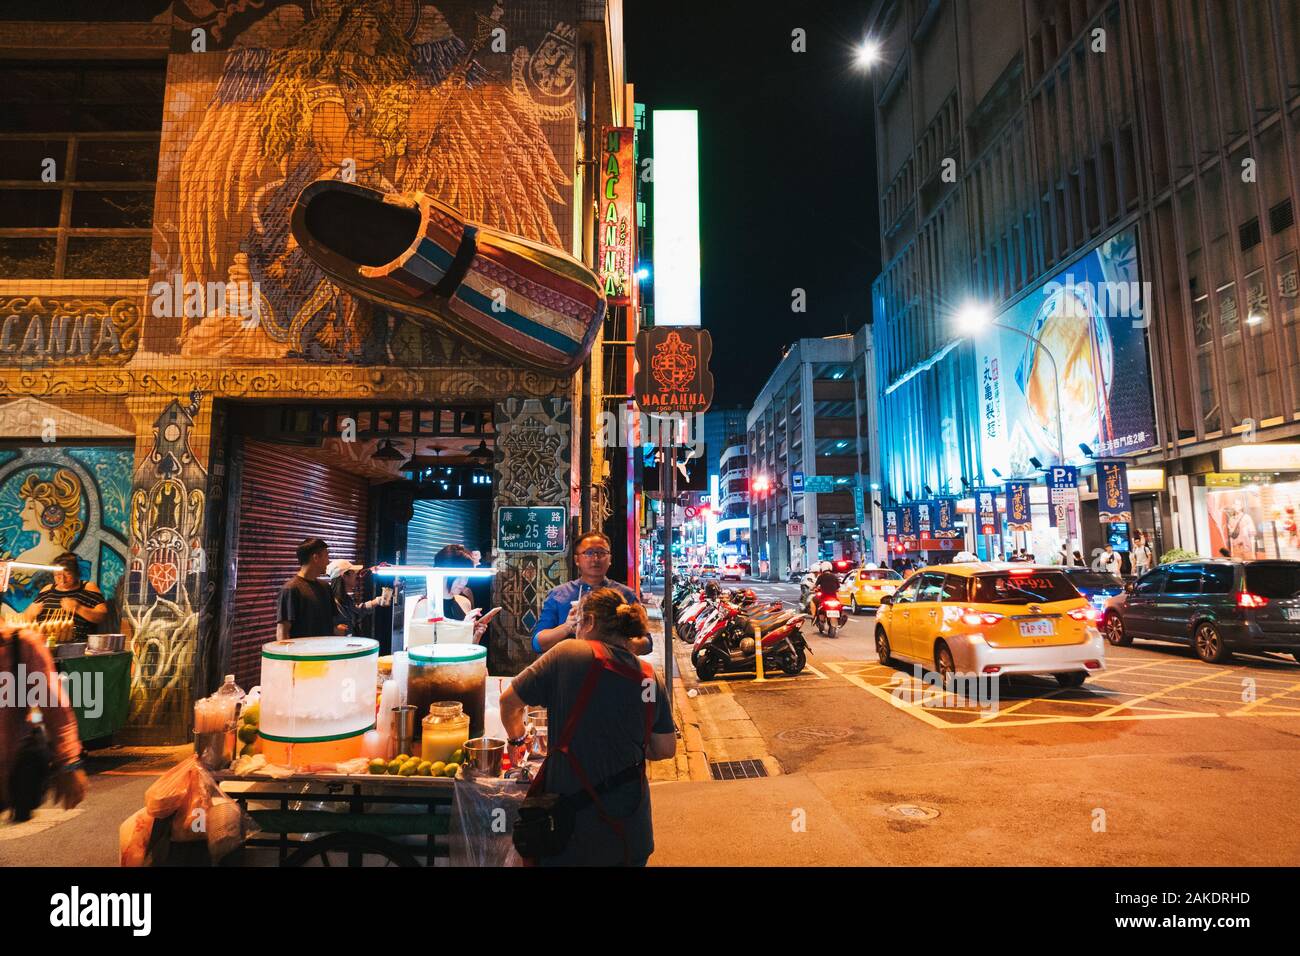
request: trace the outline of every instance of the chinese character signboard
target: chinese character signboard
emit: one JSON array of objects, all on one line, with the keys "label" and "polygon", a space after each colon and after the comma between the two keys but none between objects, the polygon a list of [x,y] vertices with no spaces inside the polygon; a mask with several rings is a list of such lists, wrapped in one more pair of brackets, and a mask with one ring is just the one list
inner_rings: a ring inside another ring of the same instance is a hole
[{"label": "chinese character signboard", "polygon": [[803,480],[803,489],[805,493],[833,493],[835,490],[835,480],[833,476],[806,475]]},{"label": "chinese character signboard", "polygon": [[1019,531],[1026,532],[1032,530],[1032,524],[1030,500],[1030,482],[1026,480],[1009,480],[1005,482],[1007,504],[1007,526],[1010,531]]},{"label": "chinese character signboard", "polygon": [[614,305],[627,305],[631,303],[634,263],[634,246],[635,232],[633,215],[634,205],[635,173],[633,154],[634,129],[629,128],[608,127],[604,129],[600,179],[601,187],[599,240],[599,275],[607,303]]},{"label": "chinese character signboard", "polygon": [[918,503],[914,506],[917,510],[917,529],[918,537],[923,538],[931,538],[933,503],[928,500]]},{"label": "chinese character signboard", "polygon": [[933,537],[940,539],[949,539],[958,537],[960,533],[956,526],[956,498],[945,496],[936,499],[933,506],[934,518]]},{"label": "chinese character signboard", "polygon": [[917,539],[917,510],[915,505],[905,505],[899,511],[900,523],[899,538],[904,541],[909,541]]},{"label": "chinese character signboard", "polygon": [[855,522],[860,528],[865,522],[865,514],[863,490],[859,485],[853,489],[855,516]]},{"label": "chinese character signboard", "polygon": [[1127,479],[1126,465],[1121,462],[1098,462],[1097,467],[1099,520],[1104,523],[1113,522],[1128,522],[1132,520],[1132,516]]},{"label": "chinese character signboard", "polygon": [[996,497],[996,489],[984,487],[975,488],[976,507],[979,535],[995,535],[999,533]]},{"label": "chinese character signboard", "polygon": [[566,548],[567,507],[499,507],[498,514],[497,549],[501,552],[563,552]]},{"label": "chinese character signboard", "polygon": [[714,382],[708,367],[712,349],[710,333],[700,328],[659,326],[638,332],[636,343],[637,368],[634,385],[636,403],[642,412],[649,414],[671,414],[702,413],[711,406]]},{"label": "chinese character signboard", "polygon": [[1054,465],[1048,471],[1048,480],[1051,523],[1055,527],[1068,531],[1071,525],[1070,514],[1075,510],[1078,498],[1077,483],[1077,468],[1073,466]]},{"label": "chinese character signboard", "polygon": [[896,543],[899,537],[899,509],[895,508],[887,508],[884,510],[885,524],[885,534],[887,542],[891,544]]}]

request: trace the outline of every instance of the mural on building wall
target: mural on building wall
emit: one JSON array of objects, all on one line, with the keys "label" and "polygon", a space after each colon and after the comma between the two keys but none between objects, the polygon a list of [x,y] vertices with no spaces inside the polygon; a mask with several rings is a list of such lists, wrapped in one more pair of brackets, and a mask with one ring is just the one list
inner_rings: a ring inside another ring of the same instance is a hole
[{"label": "mural on building wall", "polygon": [[153,423],[151,450],[137,463],[130,505],[130,553],[126,585],[135,665],[132,676],[132,725],[155,729],[169,727],[183,731],[187,723],[198,631],[198,614],[206,564],[202,541],[207,472],[191,448],[191,433],[202,396],[195,393],[186,406],[173,399]]},{"label": "mural on building wall", "polygon": [[[188,295],[165,296],[150,313],[146,338],[150,352],[201,358],[266,361],[289,356],[319,362],[418,365],[433,356],[455,363],[480,358],[468,346],[427,341],[443,338],[339,291],[300,250],[289,234],[289,211],[302,188],[317,178],[335,178],[390,192],[425,191],[489,225],[565,249],[572,230],[568,174],[556,157],[573,155],[576,1],[514,4],[456,1],[434,4],[409,0],[271,0],[253,5],[239,0],[180,0],[175,4],[155,219],[152,287],[198,289],[193,308]],[[193,52],[199,34],[204,52]]]},{"label": "mural on building wall", "polygon": [[[569,505],[570,484],[570,436],[573,409],[568,399],[510,399],[495,406],[496,445],[496,506]],[[568,580],[568,554],[496,553],[495,598],[502,608],[498,633],[505,637],[491,643],[498,656],[488,662],[494,673],[515,672],[532,659],[532,651],[528,642],[549,589]],[[498,526],[494,512],[492,527]]]},{"label": "mural on building wall", "polygon": [[[95,581],[111,601],[124,574],[128,539],[127,512],[133,454],[130,447],[66,447],[54,443],[0,452],[0,558],[47,565],[67,550],[78,555],[85,579]],[[3,601],[7,609],[22,612],[50,577],[45,573],[15,569]]]}]

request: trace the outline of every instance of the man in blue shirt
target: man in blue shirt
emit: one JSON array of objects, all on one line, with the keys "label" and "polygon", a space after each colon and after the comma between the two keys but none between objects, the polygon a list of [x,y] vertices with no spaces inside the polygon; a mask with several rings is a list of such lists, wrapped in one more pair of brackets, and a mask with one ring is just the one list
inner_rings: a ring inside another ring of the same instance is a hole
[{"label": "man in blue shirt", "polygon": [[[639,603],[636,593],[625,585],[611,580],[606,576],[611,564],[612,553],[610,540],[602,533],[593,531],[583,534],[576,543],[575,554],[579,575],[577,579],[556,587],[548,594],[532,638],[533,651],[540,654],[556,644],[575,635],[579,621],[577,613],[578,603],[585,594],[604,587],[616,588],[630,603]],[[653,646],[649,637],[630,639],[628,647],[634,654],[642,655],[649,653]]]}]

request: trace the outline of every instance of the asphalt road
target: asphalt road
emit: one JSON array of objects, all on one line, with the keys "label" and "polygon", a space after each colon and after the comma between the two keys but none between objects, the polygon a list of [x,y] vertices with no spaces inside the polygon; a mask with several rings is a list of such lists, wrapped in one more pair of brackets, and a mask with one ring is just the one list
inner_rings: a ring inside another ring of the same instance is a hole
[{"label": "asphalt road", "polygon": [[[1079,689],[1063,690],[1050,679],[1025,678],[987,690],[999,696],[965,705],[926,686],[908,666],[883,667],[874,654],[874,613],[850,618],[834,641],[804,625],[813,653],[804,674],[757,684],[744,674],[717,681],[741,705],[784,770],[837,815],[834,825],[858,839],[857,860],[889,864],[1198,865],[1300,865],[1300,838],[1289,812],[1300,796],[1300,667],[1289,656],[1237,657],[1223,665],[1204,665],[1184,646],[1138,642],[1127,648],[1108,648],[1107,670]],[[764,600],[797,601],[797,585],[746,582]]]}]

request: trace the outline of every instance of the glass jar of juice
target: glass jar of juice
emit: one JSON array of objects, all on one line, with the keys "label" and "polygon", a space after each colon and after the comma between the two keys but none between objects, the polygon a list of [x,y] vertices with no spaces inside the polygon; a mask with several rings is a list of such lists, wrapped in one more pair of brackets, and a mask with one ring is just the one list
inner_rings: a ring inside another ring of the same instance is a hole
[{"label": "glass jar of juice", "polygon": [[422,721],[421,755],[424,761],[449,763],[455,751],[462,748],[469,738],[470,720],[459,701],[431,703],[428,716]]}]

